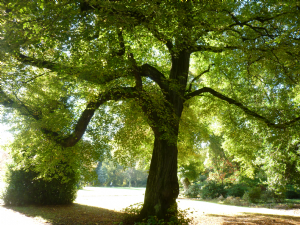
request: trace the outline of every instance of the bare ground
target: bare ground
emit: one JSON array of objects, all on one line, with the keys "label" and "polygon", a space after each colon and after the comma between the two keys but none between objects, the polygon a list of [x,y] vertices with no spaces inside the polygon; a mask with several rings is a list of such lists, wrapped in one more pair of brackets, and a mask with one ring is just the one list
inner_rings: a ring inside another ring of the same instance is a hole
[{"label": "bare ground", "polygon": [[[143,202],[143,197],[144,189],[91,188],[86,188],[78,192],[78,196],[74,204],[66,206],[48,206],[6,207],[0,204],[0,225],[15,225],[19,224],[30,225],[52,225],[95,224],[119,224],[122,220],[123,216],[122,209],[134,203]],[[277,209],[255,208],[242,207],[222,205],[213,203],[184,199],[179,199],[178,204],[180,209],[188,209],[189,216],[195,218],[192,224],[215,225],[237,225],[241,224],[252,225],[257,224],[276,225],[280,224],[287,225],[300,225],[300,209],[282,210]]]}]

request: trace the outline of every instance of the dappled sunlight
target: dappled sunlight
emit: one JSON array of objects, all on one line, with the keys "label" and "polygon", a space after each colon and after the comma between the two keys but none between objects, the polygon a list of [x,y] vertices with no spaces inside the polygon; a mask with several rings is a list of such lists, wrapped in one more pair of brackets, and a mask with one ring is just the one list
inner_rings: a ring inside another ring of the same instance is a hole
[{"label": "dappled sunlight", "polygon": [[[126,188],[92,187],[87,187],[78,191],[78,195],[74,204],[57,206],[38,206],[10,207],[0,206],[0,212],[1,224],[15,225],[17,224],[34,225],[71,224],[112,224],[121,222],[124,215],[123,209],[133,204],[139,203],[144,201],[144,196],[145,188]],[[178,207],[182,210],[187,210],[189,217],[194,217],[194,222],[190,225],[199,224],[207,225],[211,224],[214,225],[249,224],[282,224],[289,225],[300,224],[300,209],[284,210],[261,208],[254,208],[224,205],[196,200],[184,199],[177,199]]]}]

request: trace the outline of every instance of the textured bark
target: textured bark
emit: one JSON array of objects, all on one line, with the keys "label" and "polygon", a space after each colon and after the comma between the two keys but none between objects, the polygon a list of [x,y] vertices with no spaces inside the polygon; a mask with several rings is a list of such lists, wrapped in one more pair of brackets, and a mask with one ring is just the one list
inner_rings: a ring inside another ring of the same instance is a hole
[{"label": "textured bark", "polygon": [[177,175],[177,157],[178,153],[177,148],[177,144],[171,144],[165,140],[161,140],[161,138],[156,136],[155,139],[153,153],[151,163],[150,170],[147,182],[147,187],[145,195],[144,205],[141,213],[141,217],[144,218],[155,215],[159,218],[167,218],[167,211],[170,207],[175,206],[176,208],[176,199],[179,193],[179,187]]},{"label": "textured bark", "polygon": [[[172,56],[172,67],[170,73],[169,83],[176,86],[174,88],[170,87],[163,89],[168,92],[165,95],[167,102],[165,105],[165,115],[167,115],[167,120],[160,118],[159,114],[154,115],[150,118],[153,122],[152,127],[155,136],[154,147],[153,151],[145,196],[144,205],[140,215],[142,219],[150,216],[156,216],[160,219],[168,220],[168,217],[172,214],[168,213],[168,209],[173,208],[175,214],[177,211],[177,206],[176,202],[179,192],[179,186],[177,174],[177,158],[178,154],[177,143],[179,127],[179,123],[183,108],[184,99],[183,98],[186,86],[189,67],[189,61],[190,55],[188,51],[181,51],[176,57]],[[145,114],[148,108],[144,107]]]}]

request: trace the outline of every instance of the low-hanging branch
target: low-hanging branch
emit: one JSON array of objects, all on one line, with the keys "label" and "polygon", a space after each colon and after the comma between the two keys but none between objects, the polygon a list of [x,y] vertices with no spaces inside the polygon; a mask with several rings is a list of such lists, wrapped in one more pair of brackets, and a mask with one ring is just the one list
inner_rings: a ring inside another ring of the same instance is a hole
[{"label": "low-hanging branch", "polygon": [[[75,145],[82,137],[87,128],[87,127],[95,112],[100,106],[107,102],[112,100],[117,101],[117,100],[133,98],[138,97],[135,87],[121,87],[119,88],[115,88],[108,91],[99,95],[96,101],[88,103],[85,109],[82,113],[76,124],[74,131],[66,137],[62,137],[58,132],[55,132],[46,128],[41,128],[42,132],[54,140],[58,144],[64,147],[71,147]],[[13,108],[17,110],[24,116],[24,108],[28,112],[27,116],[31,116],[34,120],[40,120],[43,118],[42,115],[37,112],[33,112],[32,110],[29,110],[29,106],[26,106],[19,103],[10,98],[4,93],[2,89],[0,89],[0,95],[1,99],[0,104],[6,107]]]},{"label": "low-hanging branch", "polygon": [[186,95],[185,94],[185,99],[187,100],[193,97],[202,95],[204,93],[209,93],[218,98],[236,106],[243,110],[246,114],[254,117],[261,121],[263,121],[267,126],[275,128],[283,129],[288,127],[299,121],[300,121],[300,116],[295,118],[294,119],[284,123],[278,124],[272,122],[266,118],[251,110],[245,106],[241,103],[216,91],[213,89],[208,87],[204,87],[200,89]]},{"label": "low-hanging branch", "polygon": [[87,127],[95,112],[100,106],[107,102],[112,100],[117,101],[117,100],[133,98],[137,97],[136,88],[134,87],[124,87],[122,88],[116,88],[106,92],[99,95],[97,101],[88,103],[88,104],[78,120],[74,130],[71,134],[66,137],[60,137],[60,135],[56,132],[50,131],[52,130],[43,129],[43,132],[48,135],[49,135],[54,138],[55,142],[59,144],[64,147],[71,147],[75,145],[82,137],[87,128]]}]

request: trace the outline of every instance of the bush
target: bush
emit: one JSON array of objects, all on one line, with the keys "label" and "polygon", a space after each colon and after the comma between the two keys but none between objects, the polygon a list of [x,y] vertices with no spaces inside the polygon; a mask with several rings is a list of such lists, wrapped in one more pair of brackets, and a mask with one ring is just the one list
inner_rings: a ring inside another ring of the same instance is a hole
[{"label": "bush", "polygon": [[218,184],[214,181],[210,181],[205,185],[203,186],[201,192],[200,191],[201,198],[206,199],[211,199],[219,197],[220,195],[225,196],[226,196],[226,191],[223,184]]},{"label": "bush", "polygon": [[159,219],[155,216],[150,216],[141,222],[137,221],[139,220],[139,215],[142,209],[143,205],[142,203],[136,203],[138,204],[131,205],[128,207],[124,209],[125,216],[124,220],[124,224],[147,225],[186,225],[191,224],[192,220],[193,219],[187,218],[188,214],[187,210],[177,210],[177,204],[173,207],[172,207],[168,210],[169,216],[170,216],[168,221],[164,221],[164,219]]},{"label": "bush", "polygon": [[228,196],[224,201],[225,204],[236,205],[242,205],[240,197],[238,197]]},{"label": "bush", "polygon": [[250,189],[248,193],[250,201],[253,203],[257,203],[260,199],[261,195],[261,188],[259,187],[254,187]]},{"label": "bush", "polygon": [[238,197],[242,197],[247,190],[247,187],[243,184],[235,184],[231,186],[227,189],[227,195],[230,196]]},{"label": "bush", "polygon": [[3,194],[2,197],[6,205],[20,205],[33,204],[44,205],[63,204],[67,204],[71,203],[75,200],[77,191],[77,187],[78,179],[75,172],[71,173],[67,173],[69,180],[62,184],[61,179],[53,178],[49,181],[41,179],[37,179],[38,173],[30,170],[26,172],[24,169],[16,170],[12,170],[12,166],[10,166],[6,174],[6,181],[8,185]]},{"label": "bush", "polygon": [[274,195],[275,195],[274,192],[270,191],[271,190],[267,190],[263,192],[262,193],[260,199],[265,203],[273,203],[275,202]]},{"label": "bush", "polygon": [[285,196],[287,199],[299,199],[300,197],[300,192],[296,186],[294,185],[289,185],[291,184],[287,185],[286,189]]},{"label": "bush", "polygon": [[199,185],[193,184],[194,185],[190,185],[187,191],[184,192],[184,194],[186,197],[193,198],[197,198],[198,196],[199,194],[200,196],[201,187]]},{"label": "bush", "polygon": [[285,196],[287,199],[300,199],[300,193],[296,191],[291,190],[287,190],[289,191],[286,191]]}]

